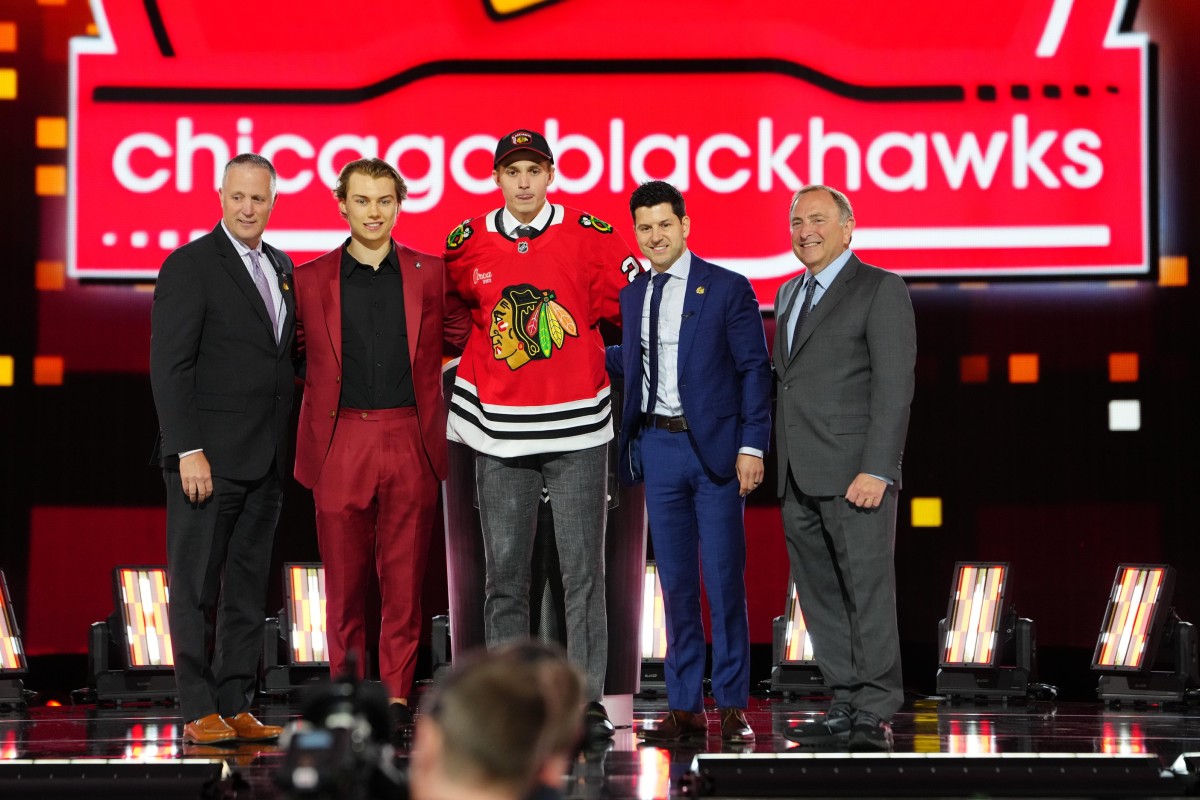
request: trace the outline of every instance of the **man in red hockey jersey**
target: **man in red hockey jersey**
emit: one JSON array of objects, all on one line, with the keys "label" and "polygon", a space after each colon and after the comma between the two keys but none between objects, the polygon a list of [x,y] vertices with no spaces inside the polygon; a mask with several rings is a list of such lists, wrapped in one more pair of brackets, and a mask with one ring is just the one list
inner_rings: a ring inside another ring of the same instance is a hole
[{"label": "man in red hockey jersey", "polygon": [[493,178],[504,195],[505,206],[459,225],[447,238],[446,262],[451,282],[472,309],[473,331],[459,366],[449,415],[448,437],[476,450],[476,474],[485,556],[485,636],[488,647],[530,636],[529,589],[538,506],[544,488],[549,494],[563,583],[569,659],[585,671],[588,681],[587,728],[591,735],[611,735],[612,727],[601,701],[607,660],[604,560],[607,507],[608,444],[613,435],[604,345],[597,327],[603,318],[619,325],[618,292],[641,270],[637,259],[611,226],[586,213],[546,201],[555,173],[552,153],[542,134],[521,128],[501,138],[496,146]]}]

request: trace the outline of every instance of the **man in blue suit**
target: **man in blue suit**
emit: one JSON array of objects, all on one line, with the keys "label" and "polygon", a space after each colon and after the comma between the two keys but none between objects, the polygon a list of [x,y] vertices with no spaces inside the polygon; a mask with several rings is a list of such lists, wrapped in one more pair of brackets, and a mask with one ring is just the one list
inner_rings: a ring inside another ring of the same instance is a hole
[{"label": "man in blue suit", "polygon": [[607,369],[625,386],[619,447],[619,478],[628,485],[644,480],[652,545],[664,596],[668,650],[665,664],[669,711],[655,726],[639,732],[646,742],[667,742],[708,735],[703,699],[705,641],[700,600],[701,571],[710,608],[713,646],[712,687],[720,712],[722,740],[749,743],[755,736],[744,715],[749,689],[749,633],[744,576],[746,551],[743,517],[745,496],[763,481],[763,459],[771,433],[769,398],[772,377],[759,305],[747,278],[690,254],[686,246],[690,225],[682,195],[670,184],[654,180],[635,189],[629,202],[638,244],[653,267],[620,292],[623,344],[607,348]]}]

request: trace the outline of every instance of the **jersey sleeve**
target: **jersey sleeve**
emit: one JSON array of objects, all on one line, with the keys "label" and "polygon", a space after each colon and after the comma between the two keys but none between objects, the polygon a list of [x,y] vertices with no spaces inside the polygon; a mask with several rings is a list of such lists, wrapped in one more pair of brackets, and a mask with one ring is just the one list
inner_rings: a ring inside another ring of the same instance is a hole
[{"label": "jersey sleeve", "polygon": [[641,264],[620,235],[607,223],[585,214],[581,220],[586,238],[590,239],[593,267],[591,293],[592,297],[591,317],[594,325],[604,318],[620,328],[621,322],[619,294],[622,289],[633,281],[642,270]]}]

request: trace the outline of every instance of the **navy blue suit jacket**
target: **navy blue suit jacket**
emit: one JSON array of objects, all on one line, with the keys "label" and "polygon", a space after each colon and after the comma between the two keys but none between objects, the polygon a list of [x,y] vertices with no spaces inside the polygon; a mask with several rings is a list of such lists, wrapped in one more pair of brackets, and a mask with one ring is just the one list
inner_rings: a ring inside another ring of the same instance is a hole
[{"label": "navy blue suit jacket", "polygon": [[[737,454],[742,446],[767,452],[771,433],[770,398],[772,375],[759,305],[748,280],[740,274],[709,263],[693,254],[684,300],[680,332],[677,384],[689,429],[687,433],[705,469],[718,479],[734,477]],[[638,440],[644,421],[642,396],[644,375],[640,335],[642,312],[652,272],[643,273],[620,292],[622,344],[607,347],[606,364],[611,377],[625,381],[620,433],[618,476],[627,485],[643,480]]]}]

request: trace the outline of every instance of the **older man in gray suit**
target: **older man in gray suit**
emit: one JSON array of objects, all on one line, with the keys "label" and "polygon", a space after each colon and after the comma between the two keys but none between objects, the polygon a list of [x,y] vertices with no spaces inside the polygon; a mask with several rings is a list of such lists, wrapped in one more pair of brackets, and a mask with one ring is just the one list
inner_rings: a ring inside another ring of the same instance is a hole
[{"label": "older man in gray suit", "polygon": [[780,287],[775,306],[778,313],[773,358],[777,382],[776,439],[782,517],[793,577],[813,642],[814,654],[833,699],[825,718],[793,727],[784,733],[789,739],[810,747],[848,746],[851,750],[889,750],[892,745],[890,718],[904,703],[895,599],[894,542],[902,457],[914,387],[916,341],[914,315],[905,283],[898,276],[861,262],[849,248],[855,222],[850,203],[843,193],[821,184],[801,188],[791,200],[790,223],[793,251],[807,270]]}]

